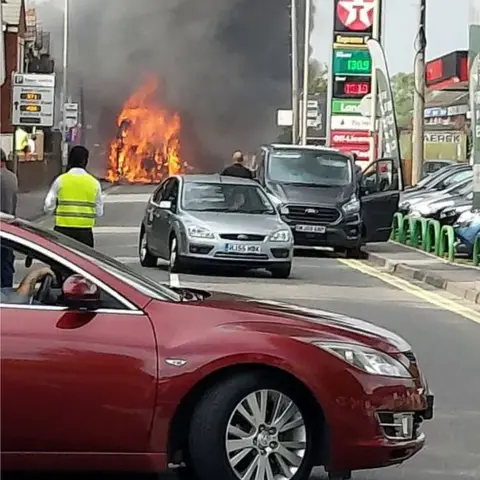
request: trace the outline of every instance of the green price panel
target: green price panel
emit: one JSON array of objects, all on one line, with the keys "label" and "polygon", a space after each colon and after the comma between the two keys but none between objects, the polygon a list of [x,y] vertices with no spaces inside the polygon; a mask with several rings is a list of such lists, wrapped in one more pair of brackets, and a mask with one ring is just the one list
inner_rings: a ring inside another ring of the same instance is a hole
[{"label": "green price panel", "polygon": [[334,75],[370,75],[372,70],[372,62],[368,50],[352,50],[342,49],[338,50],[336,48],[333,52],[334,57],[333,62],[333,71]]}]

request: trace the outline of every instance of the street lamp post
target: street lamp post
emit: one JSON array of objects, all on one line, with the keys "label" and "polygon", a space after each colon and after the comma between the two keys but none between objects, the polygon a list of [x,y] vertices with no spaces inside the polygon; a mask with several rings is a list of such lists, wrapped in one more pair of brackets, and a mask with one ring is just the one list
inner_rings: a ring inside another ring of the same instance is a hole
[{"label": "street lamp post", "polygon": [[62,110],[62,166],[65,167],[68,161],[68,128],[66,122],[65,105],[68,101],[68,51],[69,29],[69,0],[64,0],[64,19],[63,52],[63,79],[61,108]]},{"label": "street lamp post", "polygon": [[303,84],[302,111],[302,118],[301,141],[302,145],[307,145],[308,113],[307,111],[308,107],[308,95],[309,77],[310,43],[310,33],[312,0],[305,0],[305,30],[304,61]]}]

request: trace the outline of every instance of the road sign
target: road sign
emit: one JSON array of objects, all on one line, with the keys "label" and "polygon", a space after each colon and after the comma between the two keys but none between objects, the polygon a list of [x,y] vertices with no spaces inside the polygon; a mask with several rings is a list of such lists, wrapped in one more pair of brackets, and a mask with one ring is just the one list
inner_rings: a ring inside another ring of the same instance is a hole
[{"label": "road sign", "polygon": [[370,125],[370,120],[366,117],[346,115],[335,115],[331,117],[331,130],[350,130],[355,131],[364,130],[369,131]]},{"label": "road sign", "polygon": [[68,129],[72,128],[78,124],[79,116],[79,107],[77,103],[66,103],[64,106],[64,121]]},{"label": "road sign", "polygon": [[333,75],[371,75],[372,65],[371,58],[368,50],[358,49],[337,49],[333,51]]},{"label": "road sign", "polygon": [[52,127],[54,123],[55,75],[29,74],[23,74],[13,73],[12,119],[12,125],[18,126]]}]

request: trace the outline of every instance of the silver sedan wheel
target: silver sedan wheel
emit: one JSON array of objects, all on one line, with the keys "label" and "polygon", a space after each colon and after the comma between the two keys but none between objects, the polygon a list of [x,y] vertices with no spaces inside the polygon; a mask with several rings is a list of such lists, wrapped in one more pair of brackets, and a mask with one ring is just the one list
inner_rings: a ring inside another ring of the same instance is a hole
[{"label": "silver sedan wheel", "polygon": [[274,390],[261,390],[252,393],[242,400],[236,407],[229,420],[226,435],[226,452],[229,463],[236,476],[241,480],[288,480],[293,478],[301,466],[306,453],[307,443],[307,434],[304,419],[297,405],[286,395]]},{"label": "silver sedan wheel", "polygon": [[145,260],[147,253],[147,241],[146,234],[143,234],[141,240],[140,250],[140,254],[141,260]]},{"label": "silver sedan wheel", "polygon": [[174,268],[177,260],[177,241],[175,237],[174,237],[171,242],[169,265],[170,269]]}]

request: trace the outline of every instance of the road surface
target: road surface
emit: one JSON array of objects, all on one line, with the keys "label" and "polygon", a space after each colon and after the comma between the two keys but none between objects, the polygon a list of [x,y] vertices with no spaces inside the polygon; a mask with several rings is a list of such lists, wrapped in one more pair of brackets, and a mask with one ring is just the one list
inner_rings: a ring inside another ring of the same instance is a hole
[{"label": "road surface", "polygon": [[[246,278],[213,276],[209,277],[181,275],[172,279],[183,285],[194,285],[264,298],[275,299],[334,311],[364,319],[397,332],[412,344],[436,397],[435,418],[424,426],[429,443],[422,452],[403,466],[376,471],[354,473],[353,480],[480,480],[480,314],[467,304],[461,304],[443,292],[425,290],[384,274],[362,262],[338,259],[325,254],[295,258],[292,277],[287,280],[275,280],[268,277],[250,276]],[[128,264],[159,281],[168,282],[169,276],[165,266],[154,269],[141,269],[137,256],[139,229],[148,197],[153,188],[144,186],[120,186],[109,189],[105,213],[96,230],[96,248]],[[326,478],[320,469],[312,478],[318,480]]]}]

